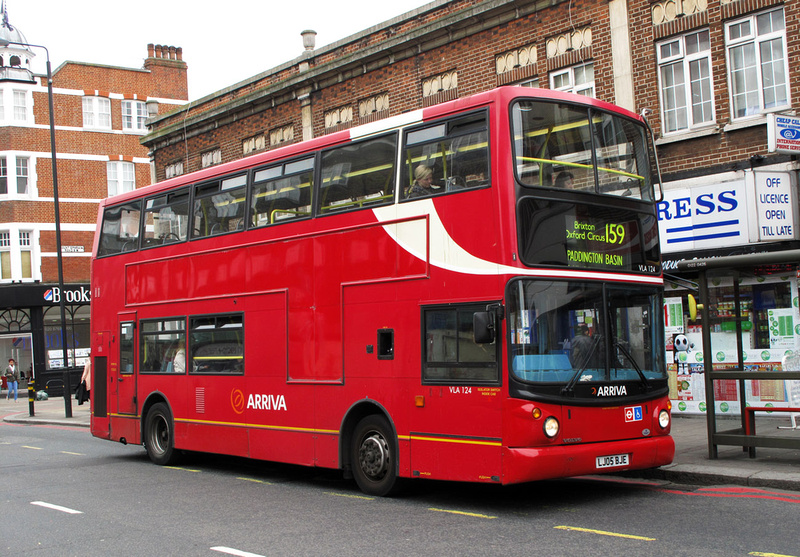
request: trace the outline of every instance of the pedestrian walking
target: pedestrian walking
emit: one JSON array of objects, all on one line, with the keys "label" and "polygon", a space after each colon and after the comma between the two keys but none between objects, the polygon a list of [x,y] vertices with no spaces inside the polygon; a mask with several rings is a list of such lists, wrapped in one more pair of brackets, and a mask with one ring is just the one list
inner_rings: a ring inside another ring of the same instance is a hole
[{"label": "pedestrian walking", "polygon": [[19,370],[14,359],[10,358],[4,374],[6,378],[8,387],[7,396],[7,400],[10,400],[13,391],[14,401],[17,402],[19,376]]}]

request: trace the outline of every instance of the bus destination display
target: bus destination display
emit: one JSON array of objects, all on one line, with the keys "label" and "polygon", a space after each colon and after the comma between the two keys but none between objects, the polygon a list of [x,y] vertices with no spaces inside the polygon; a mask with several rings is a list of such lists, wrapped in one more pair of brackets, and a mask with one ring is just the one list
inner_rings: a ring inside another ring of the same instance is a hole
[{"label": "bus destination display", "polygon": [[529,198],[522,198],[519,205],[520,244],[523,262],[529,265],[552,265],[613,271],[655,274],[659,272],[657,221],[654,216],[625,209],[594,205],[566,203],[557,201]]}]

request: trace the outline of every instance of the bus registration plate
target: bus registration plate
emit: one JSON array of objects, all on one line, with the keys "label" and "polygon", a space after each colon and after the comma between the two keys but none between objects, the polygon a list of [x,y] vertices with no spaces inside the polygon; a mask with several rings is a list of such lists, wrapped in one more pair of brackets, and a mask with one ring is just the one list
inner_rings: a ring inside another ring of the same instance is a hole
[{"label": "bus registration plate", "polygon": [[596,467],[597,469],[621,466],[625,466],[629,464],[629,454],[619,454],[617,455],[602,456],[596,457]]}]

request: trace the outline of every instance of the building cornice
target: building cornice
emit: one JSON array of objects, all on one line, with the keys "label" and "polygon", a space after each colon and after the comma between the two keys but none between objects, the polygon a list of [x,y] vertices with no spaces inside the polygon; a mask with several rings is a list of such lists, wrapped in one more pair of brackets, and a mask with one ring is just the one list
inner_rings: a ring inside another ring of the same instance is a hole
[{"label": "building cornice", "polygon": [[[439,0],[315,51],[305,53],[292,61],[262,73],[153,119],[150,123],[153,131],[142,138],[142,144],[156,150],[188,139],[298,98],[301,93],[315,92],[340,82],[369,73],[525,16],[567,0],[486,0],[414,27],[407,32],[397,33],[397,28],[450,4],[450,0]],[[374,37],[380,33],[386,33],[385,39],[342,56],[335,55],[337,51]],[[273,83],[267,81],[271,78],[300,67],[301,63],[310,63],[306,71],[300,71]],[[235,92],[256,86],[261,80],[267,83],[250,92],[236,97]],[[313,64],[313,61],[331,57],[329,62]],[[220,103],[210,108],[202,108],[215,103]]]}]

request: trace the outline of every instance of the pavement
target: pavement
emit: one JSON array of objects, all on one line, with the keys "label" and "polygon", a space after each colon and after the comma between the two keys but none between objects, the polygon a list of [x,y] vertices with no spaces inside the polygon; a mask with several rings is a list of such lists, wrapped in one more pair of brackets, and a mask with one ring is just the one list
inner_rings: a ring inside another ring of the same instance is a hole
[{"label": "pavement", "polygon": [[[623,476],[661,480],[679,484],[702,485],[731,485],[800,491],[800,449],[758,448],[756,457],[751,459],[741,446],[717,446],[717,459],[709,459],[707,421],[705,415],[674,415],[672,433],[676,446],[675,458],[672,464],[649,470],[626,472]],[[27,398],[20,397],[17,402],[6,400],[4,390],[0,399],[0,416],[5,422],[15,424],[44,424],[90,428],[90,404],[78,405],[73,397],[71,401],[71,417],[66,418],[67,408],[63,397],[51,398],[46,401],[34,401],[31,416]],[[800,440],[800,430],[778,429],[791,425],[789,414],[778,417],[757,417],[756,424],[758,434],[792,437]],[[733,430],[740,425],[737,417],[718,418],[717,431]]]}]

